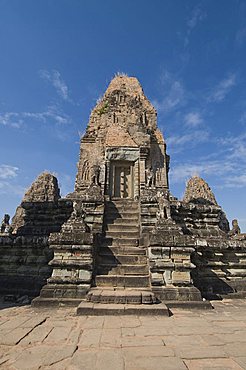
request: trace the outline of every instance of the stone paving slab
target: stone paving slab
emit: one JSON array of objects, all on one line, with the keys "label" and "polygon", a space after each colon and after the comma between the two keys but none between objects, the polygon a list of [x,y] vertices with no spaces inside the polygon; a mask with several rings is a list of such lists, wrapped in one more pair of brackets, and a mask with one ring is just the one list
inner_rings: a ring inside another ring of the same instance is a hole
[{"label": "stone paving slab", "polygon": [[213,302],[215,309],[210,311],[173,309],[171,317],[153,316],[77,316],[75,308],[36,309],[29,306],[6,308],[0,309],[0,369],[7,370],[34,370],[38,369],[67,370],[105,370],[144,370],[215,369],[246,369],[246,300],[225,300],[221,302]]}]

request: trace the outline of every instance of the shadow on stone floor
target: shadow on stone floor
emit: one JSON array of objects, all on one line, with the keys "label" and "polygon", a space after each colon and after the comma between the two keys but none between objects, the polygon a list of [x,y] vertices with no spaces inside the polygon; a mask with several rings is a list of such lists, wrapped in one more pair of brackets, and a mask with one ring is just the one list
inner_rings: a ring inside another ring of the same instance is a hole
[{"label": "shadow on stone floor", "polygon": [[9,308],[25,306],[30,306],[32,298],[31,298],[27,296],[23,296],[19,297],[14,295],[3,295],[5,296],[0,296],[0,310]]}]

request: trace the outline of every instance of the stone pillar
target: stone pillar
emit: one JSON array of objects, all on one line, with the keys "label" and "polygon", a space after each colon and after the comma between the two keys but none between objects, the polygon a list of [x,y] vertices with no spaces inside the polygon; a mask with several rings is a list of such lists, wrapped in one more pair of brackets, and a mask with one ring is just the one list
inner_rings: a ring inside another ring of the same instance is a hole
[{"label": "stone pillar", "polygon": [[167,220],[163,220],[157,224],[156,228],[150,233],[150,238],[148,250],[150,266],[152,289],[158,298],[163,301],[170,301],[174,300],[181,301],[202,301],[201,295],[198,289],[192,285],[191,272],[195,267],[191,262],[191,255],[195,249],[195,240],[191,237],[181,234],[181,230],[179,228],[171,219]]},{"label": "stone pillar", "polygon": [[136,199],[138,198],[140,194],[139,189],[140,191],[140,184],[139,167],[139,160],[136,160],[133,167],[133,183],[134,185],[133,189],[133,193],[134,199]]},{"label": "stone pillar", "polygon": [[148,149],[146,148],[140,148],[140,161],[139,165],[140,181],[140,188],[141,190],[145,188],[145,175],[146,165],[146,161],[148,154]]},{"label": "stone pillar", "polygon": [[107,195],[111,195],[110,192],[110,161],[108,160],[106,160],[105,165],[105,193]]},{"label": "stone pillar", "polygon": [[81,299],[84,298],[91,286],[94,263],[94,255],[93,236],[84,220],[85,214],[80,203],[74,202],[74,210],[68,221],[63,225],[60,233],[52,233],[49,238],[50,247],[54,252],[54,259],[49,263],[53,268],[52,276],[47,280],[47,284],[42,289],[39,297],[32,301],[32,306],[53,305],[59,305],[63,303],[70,304],[78,304]]}]

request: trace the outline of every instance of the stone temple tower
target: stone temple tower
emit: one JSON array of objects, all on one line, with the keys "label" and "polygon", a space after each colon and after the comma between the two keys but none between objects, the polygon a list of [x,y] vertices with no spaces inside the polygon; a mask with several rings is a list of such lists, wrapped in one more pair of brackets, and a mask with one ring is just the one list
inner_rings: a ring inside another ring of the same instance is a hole
[{"label": "stone temple tower", "polygon": [[[53,251],[53,258],[49,263],[52,273],[43,287],[39,297],[33,300],[33,306],[69,304],[78,305],[77,314],[137,314],[168,314],[167,307],[187,304],[202,307],[210,307],[209,303],[202,300],[202,294],[205,298],[219,294],[227,294],[244,289],[245,279],[240,276],[245,257],[245,243],[238,231],[229,233],[228,221],[207,183],[199,177],[192,178],[187,184],[185,196],[183,200],[170,196],[168,179],[169,161],[163,136],[157,126],[157,115],[155,109],[146,97],[137,78],[118,75],[110,83],[104,95],[92,111],[85,134],[81,139],[79,162],[74,191],[65,198],[41,202],[36,190],[39,186],[33,187],[36,203],[24,202],[20,213],[25,215],[22,224],[22,234],[34,230],[39,236],[43,231],[41,221],[51,214],[47,231],[49,248]],[[232,268],[231,260],[236,261],[241,252],[244,257],[242,262],[235,262]],[[34,220],[37,208],[39,212],[38,223]],[[61,222],[52,229],[52,220]],[[41,189],[50,189],[46,185]]]},{"label": "stone temple tower", "polygon": [[93,183],[100,186],[102,193],[110,198],[119,198],[138,199],[147,184],[158,189],[168,189],[168,177],[169,157],[166,153],[166,146],[161,132],[157,127],[157,116],[156,111],[144,94],[143,90],[138,80],[133,77],[117,76],[110,83],[104,95],[92,111],[86,133],[81,140],[80,157],[75,188],[75,192],[85,191]]}]

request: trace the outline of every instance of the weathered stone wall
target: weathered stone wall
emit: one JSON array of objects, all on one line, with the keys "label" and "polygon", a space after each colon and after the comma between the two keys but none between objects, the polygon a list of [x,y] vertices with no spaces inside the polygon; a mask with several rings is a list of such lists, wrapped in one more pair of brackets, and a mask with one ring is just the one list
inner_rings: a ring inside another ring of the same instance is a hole
[{"label": "weathered stone wall", "polygon": [[213,193],[211,189],[204,179],[203,179],[198,176],[192,176],[187,183],[185,192],[183,200],[185,203],[194,202],[204,204],[210,204],[217,205],[217,202]]},{"label": "weathered stone wall", "polygon": [[185,234],[208,237],[213,236],[217,236],[224,235],[225,231],[228,231],[228,222],[220,206],[204,204],[185,203],[183,202],[175,201],[171,203],[171,212],[173,220],[180,226]]},{"label": "weathered stone wall", "polygon": [[48,238],[51,232],[56,232],[60,231],[62,225],[69,217],[73,209],[73,204],[71,200],[64,199],[60,199],[60,194],[56,178],[52,175],[47,173],[43,173],[33,183],[24,196],[22,203],[18,207],[12,223],[13,235],[1,234],[0,239],[0,278],[1,282],[0,289],[0,294],[8,294],[21,295],[26,294],[33,297],[38,295],[42,286],[46,283],[52,272],[52,268],[48,264],[53,257],[53,252],[49,247]]},{"label": "weathered stone wall", "polygon": [[11,294],[18,296],[28,295],[28,296],[33,297],[38,295],[42,286],[46,283],[47,278],[51,275],[52,269],[48,264],[53,256],[53,252],[49,249],[47,236],[41,237],[28,237],[20,236],[16,237],[0,236],[0,294],[6,295]]},{"label": "weathered stone wall", "polygon": [[110,83],[105,93],[91,113],[90,118],[85,135],[81,140],[80,157],[75,187],[76,192],[82,191],[94,183],[98,182],[104,194],[105,175],[105,171],[109,171],[109,164],[105,159],[105,151],[109,148],[139,148],[147,151],[140,169],[140,183],[145,183],[145,173],[146,169],[154,174],[153,180],[158,188],[168,187],[169,156],[166,153],[166,146],[161,132],[157,128],[156,110],[146,97],[140,84],[136,78],[123,76],[116,76]]},{"label": "weathered stone wall", "polygon": [[158,221],[156,225],[149,234],[148,252],[152,289],[158,298],[164,301],[170,301],[174,300],[181,301],[201,301],[201,295],[197,288],[192,287],[191,271],[196,267],[191,261],[191,255],[195,250],[195,241],[194,237],[183,235],[181,229],[170,219],[164,219]]},{"label": "weathered stone wall", "polygon": [[48,235],[52,232],[56,232],[60,230],[62,224],[67,220],[70,215],[72,211],[72,201],[65,199],[60,199],[55,202],[50,201],[42,202],[22,202],[21,205],[22,209],[24,209],[23,221],[23,225],[18,228],[15,235]]},{"label": "weathered stone wall", "polygon": [[203,296],[210,299],[228,295],[236,297],[246,296],[246,240],[224,239],[209,239],[207,240],[197,240],[197,245],[195,251],[192,256],[192,262],[197,266],[192,272],[193,283],[201,291]]},{"label": "weathered stone wall", "polygon": [[85,197],[81,200],[77,193],[71,193],[68,198],[73,199],[73,211],[69,219],[63,225],[60,232],[51,233],[49,239],[50,248],[54,253],[54,257],[49,263],[52,268],[52,274],[47,283],[41,290],[40,297],[34,300],[32,304],[38,306],[49,304],[58,305],[63,302],[74,305],[74,301],[84,298],[91,286],[93,282],[95,268],[96,250],[101,237],[104,211],[104,203],[98,200],[93,202],[88,193],[83,195]]}]

